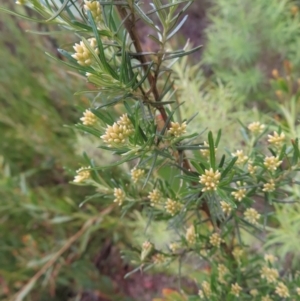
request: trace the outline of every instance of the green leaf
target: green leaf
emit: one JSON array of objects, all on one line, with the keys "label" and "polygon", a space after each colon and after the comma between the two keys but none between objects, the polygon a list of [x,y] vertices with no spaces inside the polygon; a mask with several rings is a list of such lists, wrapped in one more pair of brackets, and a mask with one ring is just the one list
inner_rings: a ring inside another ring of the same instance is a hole
[{"label": "green leaf", "polygon": [[294,151],[292,160],[292,164],[295,165],[296,165],[298,161],[300,156],[299,147],[299,141],[297,137],[295,140],[292,140],[292,144]]},{"label": "green leaf", "polygon": [[238,159],[238,157],[234,157],[223,172],[221,174],[221,179],[225,178],[226,176],[231,170],[234,166],[234,165]]},{"label": "green leaf", "polygon": [[217,135],[217,138],[215,143],[215,147],[217,148],[219,144],[221,138],[222,132],[222,131],[220,128]]},{"label": "green leaf", "polygon": [[53,20],[59,16],[63,11],[66,7],[68,3],[70,0],[65,0],[62,5],[57,12],[53,15],[47,20],[46,21],[48,22]]},{"label": "green leaf", "polygon": [[192,160],[190,162],[193,166],[198,172],[200,174],[204,174],[204,170],[196,161]]},{"label": "green leaf", "polygon": [[212,133],[211,130],[208,134],[208,139],[210,154],[210,162],[211,166],[215,172],[216,168],[216,164],[215,151],[215,147]]}]

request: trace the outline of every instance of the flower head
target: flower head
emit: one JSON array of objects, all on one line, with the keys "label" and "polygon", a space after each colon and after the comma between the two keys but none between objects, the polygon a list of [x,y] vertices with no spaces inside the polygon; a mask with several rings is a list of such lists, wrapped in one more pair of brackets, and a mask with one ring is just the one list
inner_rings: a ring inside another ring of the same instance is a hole
[{"label": "flower head", "polygon": [[194,225],[192,225],[187,229],[186,234],[185,236],[188,243],[188,244],[192,245],[196,243],[196,234]]},{"label": "flower head", "polygon": [[209,283],[207,281],[203,281],[201,285],[204,293],[206,297],[210,297],[212,292],[211,293],[211,288]]},{"label": "flower head", "polygon": [[235,199],[236,200],[240,202],[243,198],[245,198],[247,190],[246,192],[246,189],[242,188],[238,189],[237,191],[231,192],[231,193]]},{"label": "flower head", "polygon": [[177,252],[181,247],[180,243],[174,242],[173,244],[172,242],[169,246],[169,250],[170,249],[172,253],[177,253]]},{"label": "flower head", "polygon": [[209,144],[205,141],[203,142],[203,146],[208,147],[205,149],[200,149],[200,153],[205,157],[206,157],[206,158],[210,156]]},{"label": "flower head", "polygon": [[265,127],[265,125],[260,123],[261,122],[253,122],[248,125],[248,127],[249,131],[253,134],[256,135],[262,133]]},{"label": "flower head", "polygon": [[240,258],[241,258],[244,252],[243,249],[242,249],[239,247],[235,247],[233,251],[232,252],[233,255],[235,259],[239,262],[240,262]]},{"label": "flower head", "polygon": [[250,295],[253,295],[251,296],[256,297],[259,293],[257,289],[251,289],[250,291]]},{"label": "flower head", "polygon": [[219,234],[218,233],[214,233],[210,236],[209,240],[212,246],[213,245],[215,247],[219,248],[222,241],[222,240]]},{"label": "flower head", "polygon": [[233,156],[238,158],[236,162],[238,164],[243,164],[248,160],[248,156],[244,155],[243,150],[238,150],[234,153],[232,153],[232,157]]},{"label": "flower head", "polygon": [[263,189],[261,189],[265,192],[273,192],[275,189],[275,183],[273,179],[271,179],[271,180],[263,185]]},{"label": "flower head", "polygon": [[217,170],[216,169],[215,173],[211,167],[210,170],[205,170],[205,174],[204,174],[199,177],[200,179],[200,181],[199,182],[205,186],[202,190],[203,192],[208,191],[212,191],[216,190],[218,184],[221,176],[220,172]]},{"label": "flower head", "polygon": [[278,157],[271,156],[267,156],[266,158],[265,156],[264,164],[267,169],[271,171],[275,171],[277,168],[282,162],[281,160],[280,162]]},{"label": "flower head", "polygon": [[142,261],[146,259],[152,252],[154,250],[154,246],[151,242],[147,241],[145,241],[142,245],[141,259]]},{"label": "flower head", "polygon": [[231,284],[231,293],[237,297],[239,297],[239,295],[242,290],[242,288],[237,284],[239,283],[234,283],[236,284]]},{"label": "flower head", "polygon": [[80,118],[80,119],[84,125],[90,126],[94,125],[97,121],[97,117],[89,110],[87,110],[83,113],[83,117]]},{"label": "flower head", "polygon": [[187,125],[186,122],[184,122],[181,124],[177,122],[171,122],[171,125],[168,131],[168,134],[173,136],[177,138],[181,136],[185,133],[186,133],[186,129]]},{"label": "flower head", "polygon": [[114,201],[116,204],[117,202],[119,206],[121,206],[125,200],[126,196],[125,192],[122,189],[118,188],[114,188],[114,194],[115,198]]},{"label": "flower head", "polygon": [[140,169],[133,168],[131,171],[131,177],[133,181],[133,183],[137,183],[142,176],[143,178],[143,176],[145,172],[144,170]]},{"label": "flower head", "polygon": [[279,282],[276,287],[275,292],[277,294],[281,297],[284,298],[286,298],[290,296],[289,293],[289,291],[287,287],[283,282]]},{"label": "flower head", "polygon": [[229,215],[231,213],[232,209],[231,205],[228,203],[224,201],[222,201],[220,202],[221,208],[222,210],[225,215]]},{"label": "flower head", "polygon": [[23,5],[26,4],[26,0],[17,0],[15,3],[19,5]]},{"label": "flower head", "polygon": [[[78,64],[84,66],[89,66],[92,64],[93,56],[92,54],[86,46],[82,40],[79,44],[75,43],[75,45],[73,47],[76,53],[71,56],[75,59],[76,59]],[[90,45],[95,51],[96,55],[97,53],[98,55],[99,51],[97,48],[97,43],[95,38],[89,38],[88,41]]]},{"label": "flower head", "polygon": [[165,261],[165,256],[162,254],[159,253],[152,256],[152,261],[156,264],[163,264]]},{"label": "flower head", "polygon": [[101,11],[101,7],[98,1],[97,0],[93,1],[89,1],[85,0],[84,3],[84,7],[85,11],[91,11],[93,18],[96,22],[100,22],[102,19]]},{"label": "flower head", "polygon": [[230,273],[229,272],[228,268],[223,264],[218,264],[217,271],[218,269],[218,281],[221,283],[225,284],[226,282],[224,278],[226,274]]},{"label": "flower head", "polygon": [[182,208],[182,204],[179,203],[179,202],[171,200],[172,199],[168,198],[166,203],[165,204],[165,209],[167,212],[168,213],[172,216],[176,215],[181,209]]},{"label": "flower head", "polygon": [[267,263],[268,262],[272,264],[276,261],[277,261],[277,259],[274,255],[270,254],[266,254],[264,255],[264,259]]},{"label": "flower head", "polygon": [[266,279],[268,283],[276,283],[279,276],[279,274],[277,270],[273,268],[269,268],[268,266],[263,266],[260,272],[261,276],[262,279]]},{"label": "flower head", "polygon": [[255,175],[254,174],[256,171],[257,170],[257,166],[255,166],[253,165],[253,161],[250,161],[249,159],[248,164],[248,171],[251,175]]},{"label": "flower head", "polygon": [[118,121],[116,122],[111,126],[107,126],[105,134],[100,137],[104,140],[105,144],[106,142],[111,148],[111,146],[115,146],[122,145],[126,143],[126,139],[134,132],[134,130],[133,126],[126,113],[120,117]]},{"label": "flower head", "polygon": [[89,166],[87,167],[83,167],[77,170],[76,172],[77,174],[74,179],[73,182],[77,183],[81,183],[85,181],[90,178],[90,171],[86,169],[88,169],[91,167]]},{"label": "flower head", "polygon": [[258,221],[261,215],[253,208],[247,208],[245,212],[244,211],[244,216],[246,220],[250,223],[254,225],[257,225],[258,223]]},{"label": "flower head", "polygon": [[274,145],[275,146],[280,147],[283,143],[285,139],[285,134],[283,132],[280,134],[278,134],[275,130],[272,137],[272,135],[268,135],[268,141],[269,143]]},{"label": "flower head", "polygon": [[155,189],[148,194],[148,198],[150,199],[151,206],[155,206],[156,205],[160,202],[162,196],[160,192],[158,191],[160,190]]}]

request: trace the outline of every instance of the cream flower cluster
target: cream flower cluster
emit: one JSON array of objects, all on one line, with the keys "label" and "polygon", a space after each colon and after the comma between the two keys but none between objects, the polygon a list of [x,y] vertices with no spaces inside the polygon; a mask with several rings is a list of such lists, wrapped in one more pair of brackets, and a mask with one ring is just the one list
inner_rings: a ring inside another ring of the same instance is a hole
[{"label": "cream flower cluster", "polygon": [[283,298],[286,298],[290,296],[289,291],[287,287],[283,282],[279,282],[276,287],[275,292],[278,295]]},{"label": "cream flower cluster", "polygon": [[283,143],[285,139],[285,134],[283,132],[279,135],[275,130],[272,137],[272,135],[268,135],[268,141],[269,143],[274,145],[278,147],[280,147]]},{"label": "cream flower cluster", "polygon": [[283,161],[279,161],[279,158],[274,156],[266,156],[264,160],[264,164],[267,169],[271,171],[275,171],[277,168],[282,162]]},{"label": "cream flower cluster", "polygon": [[225,215],[229,215],[231,213],[232,209],[231,205],[224,201],[222,201],[220,202],[221,208],[222,210]]},{"label": "cream flower cluster", "polygon": [[264,255],[264,259],[267,263],[268,262],[272,264],[277,261],[277,258],[272,254],[266,254]]},{"label": "cream flower cluster", "polygon": [[176,253],[179,249],[180,251],[181,246],[180,243],[174,242],[175,243],[171,243],[169,246],[169,250],[170,249],[172,253]]},{"label": "cream flower cluster", "polygon": [[211,167],[210,170],[205,170],[205,174],[204,174],[199,177],[200,179],[200,183],[205,186],[202,190],[203,192],[208,191],[212,191],[216,190],[218,184],[221,176],[220,172],[217,170],[216,169],[215,173]]},{"label": "cream flower cluster", "polygon": [[108,126],[104,135],[101,136],[105,143],[107,143],[110,147],[125,144],[127,138],[134,132],[134,128],[130,120],[127,115],[128,114],[125,114],[120,117],[120,119],[111,126]]},{"label": "cream flower cluster", "polygon": [[125,192],[122,189],[118,188],[114,188],[114,194],[115,198],[114,201],[116,204],[117,202],[119,206],[121,206],[125,200],[126,196]]},{"label": "cream flower cluster", "polygon": [[219,234],[218,233],[214,233],[210,236],[209,240],[212,246],[219,248],[222,241],[222,240]]},{"label": "cream flower cluster", "polygon": [[[203,157],[208,158],[210,155],[209,145],[205,140],[203,143],[203,146],[207,147],[207,149],[200,149],[200,153],[201,153]],[[215,148],[215,153],[217,150],[217,148]]]},{"label": "cream flower cluster", "polygon": [[84,3],[84,7],[85,11],[91,11],[91,13],[95,22],[100,22],[102,19],[101,11],[101,7],[98,1],[89,1],[85,0]]},{"label": "cream flower cluster", "polygon": [[261,122],[253,122],[248,125],[248,127],[249,131],[253,134],[256,135],[262,133],[265,127],[265,125],[260,123]]},{"label": "cream flower cluster", "polygon": [[256,172],[257,168],[258,167],[253,165],[253,161],[250,161],[249,159],[248,164],[248,172],[252,175]]},{"label": "cream flower cluster", "polygon": [[239,247],[235,247],[233,251],[232,252],[233,255],[235,259],[236,259],[239,263],[240,259],[244,253],[244,250]]},{"label": "cream flower cluster", "polygon": [[240,292],[242,291],[242,287],[239,286],[238,283],[234,283],[236,284],[232,284],[231,287],[231,293],[237,297],[239,297]]},{"label": "cream flower cluster", "polygon": [[85,181],[90,178],[90,171],[86,169],[88,169],[91,167],[89,166],[87,167],[83,167],[79,169],[76,171],[77,175],[75,177],[73,181],[75,183],[81,183]]},{"label": "cream flower cluster", "polygon": [[185,237],[188,243],[188,244],[192,245],[196,243],[196,234],[194,225],[192,225],[187,229]]},{"label": "cream flower cluster", "polygon": [[162,196],[159,190],[157,189],[155,189],[148,194],[148,199],[149,197],[151,206],[155,206],[155,205],[159,204],[160,200],[161,200]]},{"label": "cream flower cluster", "polygon": [[141,169],[133,168],[131,171],[131,176],[133,183],[137,183],[143,176],[145,172],[143,169]]},{"label": "cream flower cluster", "polygon": [[82,116],[80,119],[84,125],[89,126],[91,126],[97,123],[97,119],[96,115],[93,114],[90,110],[86,110],[83,114],[83,118]]},{"label": "cream flower cluster", "polygon": [[246,220],[250,223],[254,225],[257,225],[258,223],[258,221],[261,215],[253,208],[249,208],[244,212],[244,216]]},{"label": "cream flower cluster", "polygon": [[163,254],[158,253],[158,254],[153,255],[152,257],[152,261],[156,264],[162,264],[164,263],[166,258],[165,257]]},{"label": "cream flower cluster", "polygon": [[243,164],[248,160],[248,156],[244,155],[244,154],[243,150],[238,150],[234,153],[232,153],[232,157],[233,156],[238,158],[236,162],[238,164]]},{"label": "cream flower cluster", "polygon": [[224,278],[229,272],[228,268],[223,264],[218,264],[217,271],[218,269],[218,281],[221,283],[225,284],[226,282]]},{"label": "cream flower cluster", "polygon": [[263,189],[261,189],[265,192],[273,192],[275,189],[275,183],[273,179],[271,179],[271,180],[263,185]]},{"label": "cream flower cluster", "polygon": [[[206,157],[206,158],[210,156],[210,152],[209,148],[205,149],[200,149],[200,153],[205,157]],[[204,140],[203,144],[205,147],[209,147],[209,144],[205,141]]]},{"label": "cream flower cluster", "polygon": [[165,208],[166,212],[170,214],[172,216],[176,215],[182,208],[182,204],[178,203],[180,202],[174,201],[172,199],[168,198],[165,204]]},{"label": "cream flower cluster", "polygon": [[171,122],[169,130],[168,129],[168,134],[173,136],[177,138],[181,136],[185,133],[186,133],[186,129],[187,125],[186,122],[184,122],[181,124],[177,122]]},{"label": "cream flower cluster", "polygon": [[[93,56],[92,54],[86,46],[82,40],[79,44],[76,43],[73,47],[76,53],[71,56],[75,59],[76,59],[78,64],[82,66],[89,66],[91,65],[93,60]],[[100,53],[99,52],[96,40],[95,38],[89,38],[88,41],[90,45],[95,51],[96,54]]]},{"label": "cream flower cluster", "polygon": [[237,191],[231,192],[231,196],[232,194],[235,199],[236,200],[240,202],[240,200],[241,202],[243,198],[245,198],[247,190],[246,192],[246,189],[242,188],[238,189]]},{"label": "cream flower cluster", "polygon": [[277,270],[273,268],[269,268],[268,266],[263,266],[260,272],[260,274],[262,279],[266,279],[268,283],[276,283],[279,276],[279,274]]},{"label": "cream flower cluster", "polygon": [[250,291],[250,295],[253,295],[251,296],[256,297],[259,293],[257,289],[251,289]]}]

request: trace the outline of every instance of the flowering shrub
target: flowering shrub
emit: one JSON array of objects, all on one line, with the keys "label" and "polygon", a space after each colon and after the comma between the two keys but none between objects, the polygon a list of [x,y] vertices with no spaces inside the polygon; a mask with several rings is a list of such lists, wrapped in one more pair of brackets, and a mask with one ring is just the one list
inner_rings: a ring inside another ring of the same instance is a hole
[{"label": "flowering shrub", "polygon": [[[184,260],[193,253],[193,263],[205,262],[209,267],[209,273],[203,273],[203,280],[198,282],[199,292],[195,295],[188,295],[182,292],[182,300],[282,300],[286,298],[296,299],[300,290],[300,273],[285,267],[283,259],[277,261],[276,248],[271,247],[267,254],[263,250],[264,240],[270,228],[274,227],[273,208],[274,203],[284,203],[288,206],[293,206],[292,193],[289,188],[299,184],[294,180],[299,168],[299,149],[297,137],[288,142],[280,126],[274,131],[268,126],[256,121],[242,128],[245,140],[244,148],[223,154],[218,147],[223,132],[203,134],[204,125],[198,125],[199,131],[189,131],[189,126],[193,121],[193,116],[186,120],[180,120],[180,105],[173,82],[172,65],[181,57],[198,50],[199,48],[170,51],[168,42],[180,28],[187,18],[180,18],[192,1],[153,0],[153,10],[147,11],[139,1],[84,1],[83,5],[67,0],[59,7],[54,3],[26,0],[23,4],[33,8],[49,21],[77,33],[80,37],[74,47],[58,50],[67,60],[62,62],[77,72],[95,88],[90,93],[96,93],[93,105],[85,110],[76,128],[97,138],[101,149],[112,154],[112,162],[104,166],[95,166],[93,158],[85,157],[88,165],[77,170],[73,184],[95,186],[96,194],[87,198],[84,205],[96,199],[104,206],[111,207],[124,216],[137,209],[152,223],[165,220],[176,233],[176,238],[166,248],[158,248],[152,241],[146,240],[138,249],[124,250],[124,257],[137,267],[128,276],[135,272],[148,270],[157,266],[166,267],[175,263],[192,265]],[[144,52],[137,34],[137,21],[143,21],[156,32],[148,36],[157,44],[158,51]],[[110,170],[117,165],[129,167],[130,171],[111,176]],[[157,24],[151,19],[154,12],[158,18]],[[24,289],[18,295],[24,296]]]}]

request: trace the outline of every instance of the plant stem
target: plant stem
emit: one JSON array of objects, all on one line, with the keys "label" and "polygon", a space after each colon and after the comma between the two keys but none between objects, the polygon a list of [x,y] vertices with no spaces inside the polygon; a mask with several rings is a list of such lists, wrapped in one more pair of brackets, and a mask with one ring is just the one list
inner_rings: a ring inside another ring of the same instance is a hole
[{"label": "plant stem", "polygon": [[68,240],[59,251],[57,251],[49,261],[45,263],[42,267],[29,281],[26,285],[22,287],[22,289],[10,300],[13,301],[22,301],[31,290],[40,277],[61,257],[63,253],[69,249],[94,223],[99,219],[108,214],[112,211],[115,206],[116,205],[111,205],[111,206],[105,209],[98,215],[91,218],[85,222],[85,223],[80,230],[68,239]]}]

